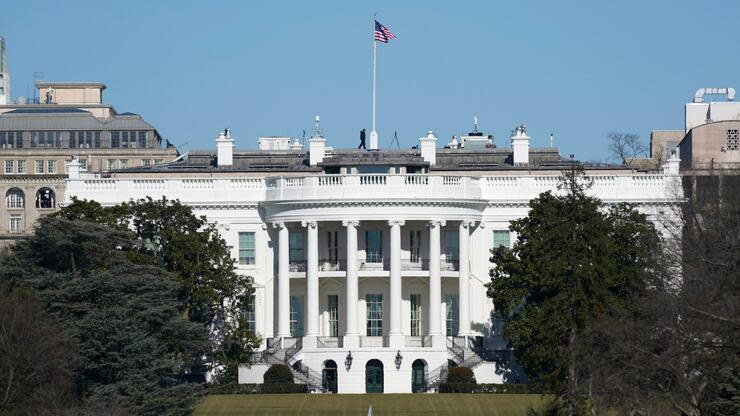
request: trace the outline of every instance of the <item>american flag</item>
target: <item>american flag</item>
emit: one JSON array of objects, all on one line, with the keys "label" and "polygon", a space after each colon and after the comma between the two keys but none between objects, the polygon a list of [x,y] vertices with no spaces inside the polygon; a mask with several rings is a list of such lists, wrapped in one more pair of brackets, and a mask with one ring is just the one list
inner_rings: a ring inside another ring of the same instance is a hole
[{"label": "american flag", "polygon": [[375,28],[374,37],[375,41],[386,43],[390,40],[397,37],[392,33],[383,25],[376,20],[375,23]]}]

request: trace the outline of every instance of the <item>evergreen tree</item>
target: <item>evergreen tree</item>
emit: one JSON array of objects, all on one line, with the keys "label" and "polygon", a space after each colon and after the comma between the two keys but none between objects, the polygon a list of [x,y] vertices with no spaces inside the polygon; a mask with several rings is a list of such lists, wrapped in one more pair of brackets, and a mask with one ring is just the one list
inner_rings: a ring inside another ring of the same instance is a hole
[{"label": "evergreen tree", "polygon": [[15,243],[10,254],[0,260],[0,278],[14,286],[32,288],[61,324],[65,335],[75,344],[80,356],[80,364],[74,374],[78,392],[84,403],[91,405],[105,403],[108,408],[121,407],[128,413],[140,415],[175,415],[188,414],[197,401],[202,388],[198,385],[186,384],[170,387],[162,382],[168,377],[182,373],[185,363],[202,352],[209,339],[204,326],[182,319],[182,301],[177,297],[180,287],[170,273],[159,267],[132,261],[129,250],[137,244],[133,234],[88,222],[49,218],[41,218],[32,238]]},{"label": "evergreen tree", "polygon": [[574,414],[579,406],[578,397],[587,387],[588,377],[578,363],[588,353],[589,346],[581,336],[603,316],[615,310],[629,310],[632,306],[632,299],[646,287],[650,278],[649,271],[659,239],[653,225],[629,204],[606,206],[598,199],[587,195],[588,180],[576,170],[565,174],[557,193],[546,192],[530,202],[530,211],[527,217],[512,222],[510,228],[518,238],[511,251],[502,247],[494,249],[488,294],[493,300],[497,313],[506,319],[503,336],[513,347],[517,359],[534,383],[561,396],[567,414]]}]

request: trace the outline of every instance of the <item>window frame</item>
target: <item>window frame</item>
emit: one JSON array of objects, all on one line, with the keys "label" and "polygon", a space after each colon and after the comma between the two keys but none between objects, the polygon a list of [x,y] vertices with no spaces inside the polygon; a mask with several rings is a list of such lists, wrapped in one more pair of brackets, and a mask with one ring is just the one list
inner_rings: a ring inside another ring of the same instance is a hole
[{"label": "window frame", "polygon": [[383,293],[378,293],[372,294],[368,293],[366,296],[366,336],[383,336]]},{"label": "window frame", "polygon": [[[238,262],[240,266],[250,266],[256,264],[256,233],[253,231],[245,231],[241,232],[238,232]],[[249,240],[245,239],[251,235],[251,247],[248,247]]]}]

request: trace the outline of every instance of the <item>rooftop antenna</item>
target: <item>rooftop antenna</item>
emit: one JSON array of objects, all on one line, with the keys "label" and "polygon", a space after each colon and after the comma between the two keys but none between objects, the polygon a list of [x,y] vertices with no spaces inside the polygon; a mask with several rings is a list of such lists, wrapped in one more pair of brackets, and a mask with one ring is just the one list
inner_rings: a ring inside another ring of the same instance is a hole
[{"label": "rooftop antenna", "polygon": [[320,130],[320,116],[318,115],[316,115],[315,120],[315,137],[321,137]]},{"label": "rooftop antenna", "polygon": [[554,133],[551,132],[549,136],[550,144],[551,149],[553,146],[554,148]]},{"label": "rooftop antenna", "polygon": [[400,144],[397,135],[397,131],[394,131],[394,136],[390,144],[390,147],[392,147],[395,142],[397,149],[400,149]]},{"label": "rooftop antenna", "polygon": [[306,135],[306,131],[304,128],[302,131],[302,137],[301,144],[304,145],[305,145]]},{"label": "rooftop antenna", "polygon": [[474,115],[473,119],[474,123],[474,133],[478,133],[478,120],[477,115]]}]

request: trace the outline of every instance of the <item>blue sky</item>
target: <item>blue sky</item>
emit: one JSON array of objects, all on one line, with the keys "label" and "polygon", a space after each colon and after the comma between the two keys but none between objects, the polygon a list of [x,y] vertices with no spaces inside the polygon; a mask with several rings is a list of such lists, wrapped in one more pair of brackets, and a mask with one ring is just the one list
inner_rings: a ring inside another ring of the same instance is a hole
[{"label": "blue sky", "polygon": [[23,95],[32,90],[34,72],[43,72],[47,81],[102,81],[108,86],[104,99],[119,111],[138,112],[183,150],[214,148],[213,140],[221,128],[231,127],[239,148],[254,148],[259,135],[287,135],[300,138],[303,128],[310,135],[315,114],[321,114],[323,134],[334,148],[356,146],[359,128],[370,128],[371,102],[372,11],[399,39],[378,47],[378,127],[381,147],[388,147],[395,130],[403,147],[410,147],[429,130],[435,130],[441,143],[472,128],[472,115],[478,115],[481,129],[494,134],[496,144],[508,146],[509,134],[516,124],[526,123],[534,146],[545,146],[552,131],[562,152],[584,160],[603,160],[608,157],[606,135],[610,131],[636,132],[647,142],[651,129],[682,129],[683,106],[700,86],[740,86],[739,2],[730,0],[698,1],[402,1],[252,1],[135,1],[121,2],[36,0],[4,2],[0,14],[0,34],[6,38],[13,96]]}]

